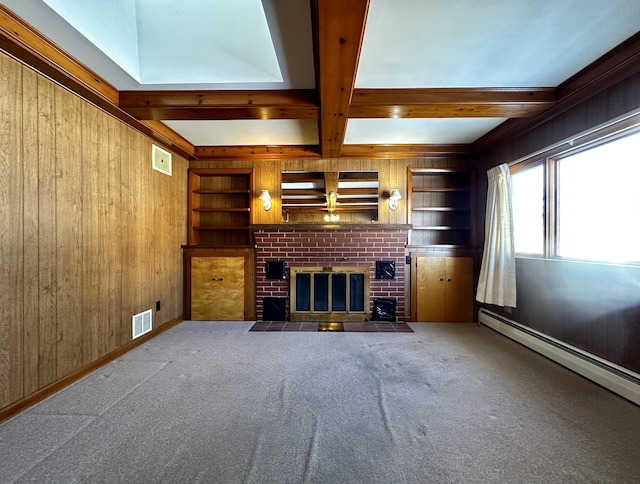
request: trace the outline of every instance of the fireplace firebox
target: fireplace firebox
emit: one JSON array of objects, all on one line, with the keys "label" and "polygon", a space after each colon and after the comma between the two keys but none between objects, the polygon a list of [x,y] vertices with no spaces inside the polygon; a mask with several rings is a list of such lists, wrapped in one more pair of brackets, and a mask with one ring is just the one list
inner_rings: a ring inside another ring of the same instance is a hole
[{"label": "fireplace firebox", "polygon": [[290,321],[365,321],[369,319],[369,286],[370,272],[368,267],[291,267],[290,272]]}]

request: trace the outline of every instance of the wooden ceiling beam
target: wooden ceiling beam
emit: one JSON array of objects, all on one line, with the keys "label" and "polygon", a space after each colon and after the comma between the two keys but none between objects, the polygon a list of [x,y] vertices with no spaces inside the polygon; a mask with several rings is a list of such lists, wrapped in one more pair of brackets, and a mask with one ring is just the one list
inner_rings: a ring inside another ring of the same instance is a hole
[{"label": "wooden ceiling beam", "polygon": [[260,159],[320,159],[320,155],[318,146],[312,145],[278,146],[262,146],[252,145],[250,146],[196,146],[194,152],[194,157],[199,160],[237,160]]},{"label": "wooden ceiling beam", "polygon": [[321,152],[323,158],[336,158],[340,156],[345,134],[351,99],[354,86],[369,4],[369,0],[322,0],[317,3],[319,70],[319,85],[321,110],[319,123]]},{"label": "wooden ceiling beam", "polygon": [[400,159],[411,158],[467,155],[472,153],[471,145],[465,144],[406,144],[384,145],[346,144],[342,150],[342,157],[355,158],[396,158]]},{"label": "wooden ceiling beam", "polygon": [[316,91],[311,89],[303,90],[263,90],[259,91],[247,90],[225,91],[121,91],[119,95],[119,107],[138,119],[168,120],[208,119],[217,120],[244,119],[318,119],[319,108]]},{"label": "wooden ceiling beam", "polygon": [[355,89],[353,95],[349,113],[349,118],[434,118],[457,117],[532,117],[553,106],[556,101],[556,92],[554,88],[429,88],[425,89]]}]

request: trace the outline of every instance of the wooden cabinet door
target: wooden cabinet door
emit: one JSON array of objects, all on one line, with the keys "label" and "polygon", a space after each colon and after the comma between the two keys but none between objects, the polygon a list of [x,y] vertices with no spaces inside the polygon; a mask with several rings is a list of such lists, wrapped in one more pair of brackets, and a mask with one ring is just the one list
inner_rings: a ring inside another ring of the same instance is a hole
[{"label": "wooden cabinet door", "polygon": [[245,257],[191,257],[191,320],[244,320],[245,316]]},{"label": "wooden cabinet door", "polygon": [[445,307],[444,303],[445,295],[445,258],[435,257],[418,257],[416,261],[417,274],[416,275],[416,303],[417,307],[416,316],[417,321],[424,321],[428,322],[441,321],[445,321]]},{"label": "wooden cabinet door", "polygon": [[446,271],[446,285],[444,305],[445,320],[451,322],[469,322],[473,321],[473,260],[469,257],[447,257],[445,261]]},{"label": "wooden cabinet door", "polygon": [[473,259],[469,257],[416,257],[416,292],[415,290],[416,321],[433,322],[473,322]]}]

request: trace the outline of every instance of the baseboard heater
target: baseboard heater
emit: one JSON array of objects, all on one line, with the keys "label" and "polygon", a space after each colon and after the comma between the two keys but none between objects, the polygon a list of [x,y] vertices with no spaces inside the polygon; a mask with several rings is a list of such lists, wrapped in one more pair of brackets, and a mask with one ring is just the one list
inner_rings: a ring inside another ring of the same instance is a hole
[{"label": "baseboard heater", "polygon": [[478,322],[483,324],[543,355],[565,367],[616,393],[640,406],[640,375],[605,360],[587,352],[492,312],[482,308],[478,314]]}]

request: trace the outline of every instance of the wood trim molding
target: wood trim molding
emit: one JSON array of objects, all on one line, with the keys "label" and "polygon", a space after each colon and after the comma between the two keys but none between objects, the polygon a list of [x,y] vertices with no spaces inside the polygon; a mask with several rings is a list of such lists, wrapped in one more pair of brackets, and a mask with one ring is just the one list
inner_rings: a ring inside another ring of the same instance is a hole
[{"label": "wood trim molding", "polygon": [[319,110],[316,91],[311,89],[301,90],[213,91],[121,91],[119,97],[119,107],[138,119],[158,120],[163,119],[213,119],[217,120],[238,119],[318,119]]},{"label": "wood trim molding", "polygon": [[532,117],[553,106],[556,101],[556,88],[430,88],[428,89],[355,89],[349,113],[349,118],[396,118],[471,117]]},{"label": "wood trim molding", "polygon": [[495,145],[518,137],[528,132],[562,114],[620,82],[640,72],[640,32],[607,53],[560,85],[556,90],[558,100],[556,104],[536,117],[524,119],[512,119],[502,124],[473,143],[473,147],[476,152],[486,151]]},{"label": "wood trim molding", "polygon": [[143,335],[133,340],[114,351],[78,369],[56,381],[7,406],[0,409],[0,422],[5,420],[32,406],[64,388],[79,380],[90,373],[113,361],[136,347],[175,326],[184,320],[182,316],[168,322],[149,333]]},{"label": "wood trim molding", "polygon": [[48,39],[27,24],[5,7],[0,5],[0,50],[43,75],[140,132],[164,145],[187,159],[193,156],[193,146],[173,131],[166,127],[159,133],[152,128],[136,120],[117,106],[119,97],[117,89],[63,51]]},{"label": "wood trim molding", "polygon": [[165,124],[159,121],[149,120],[143,120],[139,122],[150,129],[154,134],[154,138],[161,140],[166,145],[179,148],[183,153],[187,154],[188,159],[193,156],[195,149],[193,145],[187,140],[174,131]]},{"label": "wood trim molding", "polygon": [[423,145],[413,144],[381,145],[347,144],[342,147],[342,157],[357,158],[416,158],[440,156],[461,155],[468,155],[473,153],[470,144],[453,144],[447,145],[427,144]]},{"label": "wood trim molding", "polygon": [[[116,88],[105,81],[99,76],[65,52],[47,38],[26,23],[5,6],[0,5],[0,37],[3,41],[1,47],[4,51],[8,41],[28,52],[50,67],[62,73],[87,89],[91,90],[97,95],[114,104],[118,102],[118,92]],[[47,76],[50,73],[44,72]]]},{"label": "wood trim molding", "polygon": [[302,223],[296,224],[284,223],[282,224],[256,224],[250,225],[250,229],[260,232],[270,232],[283,230],[288,231],[308,231],[325,230],[329,231],[340,230],[355,230],[394,231],[400,230],[403,231],[408,231],[412,229],[413,225],[409,224],[379,224],[375,223],[367,224],[350,224],[346,223],[338,224],[319,224],[315,223],[303,224]]},{"label": "wood trim molding", "polygon": [[321,154],[323,158],[339,158],[345,134],[351,98],[354,86],[369,4],[369,0],[352,0],[348,2],[341,0],[324,0],[317,2],[320,93],[321,115],[319,125]]},{"label": "wood trim molding", "polygon": [[319,147],[315,145],[293,145],[269,146],[253,145],[251,146],[195,146],[194,157],[199,160],[219,160],[276,159],[320,159]]}]

